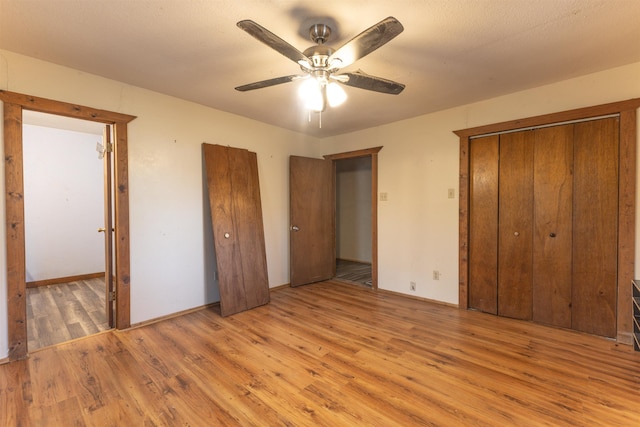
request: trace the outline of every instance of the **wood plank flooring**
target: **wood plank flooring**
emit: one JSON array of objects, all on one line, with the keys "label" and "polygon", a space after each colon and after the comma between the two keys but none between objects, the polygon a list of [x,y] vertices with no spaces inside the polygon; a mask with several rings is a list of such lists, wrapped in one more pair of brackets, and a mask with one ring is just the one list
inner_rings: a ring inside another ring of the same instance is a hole
[{"label": "wood plank flooring", "polygon": [[370,287],[372,286],[372,269],[371,264],[364,263],[340,259],[336,259],[336,278],[342,280],[363,285]]},{"label": "wood plank flooring", "polygon": [[82,337],[109,329],[105,311],[105,288],[104,277],[87,280],[80,280],[69,283],[41,286],[27,289],[27,321],[28,347],[30,351],[69,340]]},{"label": "wood plank flooring", "polygon": [[135,329],[108,332],[36,351],[29,359],[0,366],[0,425],[17,426],[454,426],[640,426],[640,353],[602,338],[471,311],[466,311],[336,282],[325,282],[294,288],[284,288],[272,293],[270,304],[222,319],[215,308],[204,309]]}]

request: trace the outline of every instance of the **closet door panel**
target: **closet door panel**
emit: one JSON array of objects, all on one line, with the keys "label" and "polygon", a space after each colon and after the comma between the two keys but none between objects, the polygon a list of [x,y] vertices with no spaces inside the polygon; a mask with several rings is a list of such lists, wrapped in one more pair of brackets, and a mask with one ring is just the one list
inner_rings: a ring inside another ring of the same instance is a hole
[{"label": "closet door panel", "polygon": [[500,136],[499,205],[498,302],[498,315],[527,320],[532,320],[533,243],[533,165],[534,131],[523,131]]},{"label": "closet door panel", "polygon": [[534,222],[533,251],[533,320],[538,322],[566,328],[571,328],[572,274],[572,199],[573,125],[565,125],[535,130],[534,161]]},{"label": "closet door panel", "polygon": [[497,315],[498,232],[498,171],[499,137],[495,135],[471,140],[470,149],[470,181],[469,226],[469,307]]},{"label": "closet door panel", "polygon": [[217,145],[203,144],[214,240],[220,297],[221,315],[226,316],[264,304],[269,301],[267,273],[256,155],[246,150]]},{"label": "closet door panel", "polygon": [[618,118],[610,118],[576,124],[574,134],[574,215],[572,328],[588,333],[610,337],[616,337],[617,257],[618,182]]},{"label": "closet door panel", "polygon": [[270,297],[269,292],[263,222],[262,216],[256,153],[245,150],[238,150],[237,155],[229,159],[232,172],[233,191],[232,195],[234,206],[235,222],[240,225],[237,231],[237,243],[240,254],[240,260],[242,267],[244,295],[246,307],[251,308],[268,303]]}]

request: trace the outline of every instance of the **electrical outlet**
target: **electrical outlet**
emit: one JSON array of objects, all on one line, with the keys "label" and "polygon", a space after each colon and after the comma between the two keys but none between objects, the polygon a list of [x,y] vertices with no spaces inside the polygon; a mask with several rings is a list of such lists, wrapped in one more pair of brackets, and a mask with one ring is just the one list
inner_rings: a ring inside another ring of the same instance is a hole
[{"label": "electrical outlet", "polygon": [[448,190],[448,198],[450,199],[454,199],[455,197],[455,189],[451,188],[449,189]]},{"label": "electrical outlet", "polygon": [[410,282],[410,290],[415,292],[416,290],[416,283],[414,282]]},{"label": "electrical outlet", "polygon": [[433,273],[433,280],[440,280],[440,272],[438,270],[434,270]]},{"label": "electrical outlet", "polygon": [[388,194],[385,192],[381,192],[379,196],[380,196],[380,201],[387,201],[388,199]]}]

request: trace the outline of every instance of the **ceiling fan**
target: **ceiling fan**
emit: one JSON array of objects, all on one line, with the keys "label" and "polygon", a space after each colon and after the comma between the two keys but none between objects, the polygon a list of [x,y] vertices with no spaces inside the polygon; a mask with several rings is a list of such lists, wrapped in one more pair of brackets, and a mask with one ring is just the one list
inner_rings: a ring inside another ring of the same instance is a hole
[{"label": "ceiling fan", "polygon": [[301,79],[306,79],[300,88],[307,107],[310,111],[323,112],[328,104],[333,107],[346,99],[344,91],[336,82],[349,86],[381,93],[397,95],[403,91],[405,85],[394,81],[369,75],[361,71],[339,73],[340,69],[348,66],[390,41],[404,30],[402,24],[393,17],[388,17],[359,34],[336,50],[324,44],[331,34],[331,28],[325,24],[316,24],[309,27],[310,38],[317,44],[301,52],[290,44],[252,20],[243,20],[237,23],[238,26],[252,36],[291,60],[299,64],[304,74],[289,75],[265,80],[236,87],[237,91],[248,91],[286,83]]}]

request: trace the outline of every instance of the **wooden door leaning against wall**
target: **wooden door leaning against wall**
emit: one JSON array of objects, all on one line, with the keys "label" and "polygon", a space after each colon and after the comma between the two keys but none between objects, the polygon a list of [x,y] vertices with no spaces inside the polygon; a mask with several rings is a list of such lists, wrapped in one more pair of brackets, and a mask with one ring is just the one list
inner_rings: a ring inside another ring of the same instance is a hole
[{"label": "wooden door leaning against wall", "polygon": [[256,154],[247,150],[204,143],[203,147],[212,220],[220,296],[221,315],[225,316],[250,309],[268,303],[270,299],[263,224]]}]

